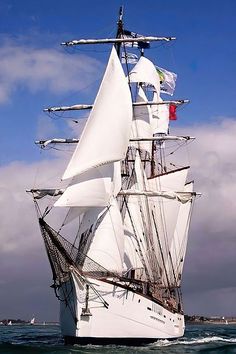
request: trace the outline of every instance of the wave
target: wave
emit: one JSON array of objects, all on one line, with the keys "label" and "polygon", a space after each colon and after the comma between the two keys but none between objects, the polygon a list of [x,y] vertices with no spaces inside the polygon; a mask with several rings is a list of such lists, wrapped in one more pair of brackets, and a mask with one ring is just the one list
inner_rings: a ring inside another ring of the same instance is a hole
[{"label": "wave", "polygon": [[181,338],[183,339],[171,340],[172,341],[166,340],[160,340],[156,342],[149,346],[162,347],[177,345],[192,345],[205,344],[221,342],[230,343],[236,343],[236,338],[229,338],[231,339],[215,336],[210,336],[212,337],[193,338],[192,338],[188,340]]}]

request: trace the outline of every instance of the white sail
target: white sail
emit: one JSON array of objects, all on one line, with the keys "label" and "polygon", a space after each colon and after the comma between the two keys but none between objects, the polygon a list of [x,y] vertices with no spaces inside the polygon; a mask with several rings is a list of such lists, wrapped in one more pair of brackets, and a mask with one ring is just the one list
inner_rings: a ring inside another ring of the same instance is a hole
[{"label": "white sail", "polygon": [[[172,272],[171,283],[178,286],[180,285],[183,268],[186,251],[187,243],[188,239],[188,235],[190,220],[192,205],[192,199],[186,203],[181,205],[179,210],[177,223],[175,228],[174,237],[171,246],[170,252],[172,260]],[[191,183],[186,184],[184,188],[184,192],[193,192],[193,182],[189,182]]]},{"label": "white sail", "polygon": [[109,202],[112,195],[116,196],[119,191],[121,187],[120,166],[119,162],[117,162],[94,168],[80,175],[74,177],[69,185],[65,190],[61,197],[57,200],[54,206],[67,207],[79,207],[83,208],[90,207],[107,206]]},{"label": "white sail", "polygon": [[129,78],[130,82],[136,82],[149,84],[153,86],[158,94],[160,94],[160,78],[154,64],[148,59],[143,56],[141,56],[138,62],[131,71],[129,75]]},{"label": "white sail", "polygon": [[[169,254],[170,249],[177,221],[178,214],[181,203],[176,199],[171,199],[160,197],[149,197],[149,203],[151,207],[155,221],[153,221],[157,230],[159,240],[156,241],[156,248],[160,249],[159,242],[162,249],[161,251],[163,259],[162,260],[164,269],[163,278],[165,284],[170,274],[166,274],[166,270],[171,268],[167,265],[170,263]],[[158,191],[162,191],[162,190],[171,192],[176,191],[183,191],[187,176],[188,171],[188,167],[184,168],[167,173],[148,180],[150,189]]]},{"label": "white sail", "polygon": [[79,223],[82,219],[83,215],[87,210],[89,208],[77,207],[70,207],[65,218],[64,223],[63,221],[63,226],[68,224],[72,222],[74,220],[78,218]]},{"label": "white sail", "polygon": [[[169,126],[169,104],[160,104],[158,105],[153,105],[152,108],[152,118],[151,122],[153,134],[168,134]],[[153,97],[153,101],[157,102],[163,102],[162,98],[155,92],[154,91]]]},{"label": "white sail", "polygon": [[[128,200],[127,206],[128,210],[126,213],[124,221],[125,248],[124,261],[128,270],[130,269],[145,268],[141,260],[141,256],[139,248],[140,239],[143,240],[144,228],[140,209],[140,205],[136,198],[130,196]],[[141,241],[142,249],[141,247],[141,252],[145,252],[146,247],[145,243]]]},{"label": "white sail", "polygon": [[[150,106],[146,105],[147,106],[135,106],[134,108],[134,112],[132,126],[131,135],[131,139],[140,138],[144,137],[147,138],[152,138],[153,136],[151,127],[152,113]],[[142,88],[140,86],[139,88],[136,101],[137,102],[146,102],[148,101],[146,96]],[[148,142],[139,142],[138,147],[150,153],[151,155],[151,149],[152,145],[150,141]],[[136,144],[133,143],[134,146],[137,146],[137,142]]]},{"label": "white sail", "polygon": [[[132,268],[134,269],[139,268],[143,268],[144,265],[142,264],[140,251],[145,255],[147,250],[146,242],[144,237],[145,231],[145,227],[143,222],[142,213],[142,202],[141,198],[137,199],[137,197],[130,195],[127,200],[127,208],[126,213],[124,218],[125,236],[125,262],[128,269]],[[144,188],[144,181],[143,174],[140,178],[141,173],[140,168],[141,163],[139,153],[137,150],[135,160],[135,164],[136,182],[131,188],[131,190],[137,188],[141,183],[140,188]],[[141,250],[138,249],[141,244]]]},{"label": "white sail", "polygon": [[92,110],[78,144],[70,161],[63,175],[63,179],[71,178],[92,168],[98,166],[123,159],[125,155],[129,140],[132,118],[132,102],[129,87],[115,49],[113,47],[105,73]]},{"label": "white sail", "polygon": [[87,255],[89,257],[107,270],[121,274],[122,274],[124,268],[123,264],[124,260],[124,229],[122,220],[118,205],[115,199],[113,199],[110,205],[101,217],[97,227],[94,232],[93,238],[92,238]]},{"label": "white sail", "polygon": [[[82,236],[83,233],[88,233],[88,231],[93,232],[93,231],[96,226],[96,224],[102,215],[105,213],[106,209],[107,208],[101,207],[94,207],[92,208],[88,208],[86,209],[81,217],[82,220],[81,221],[79,225],[78,235],[78,239],[80,240]],[[90,241],[88,238],[88,246]]]},{"label": "white sail", "polygon": [[[140,195],[136,196],[129,195],[127,202],[127,209],[124,220],[125,232],[125,261],[127,268],[138,269],[145,268],[148,273],[149,277],[152,277],[152,274],[148,257],[149,245],[148,238],[150,234],[150,224],[148,221],[147,199],[144,195]],[[131,188],[131,192],[139,189],[144,190],[146,189],[147,181],[144,169],[143,169],[139,153],[137,150],[135,160],[135,168],[136,182]]]}]

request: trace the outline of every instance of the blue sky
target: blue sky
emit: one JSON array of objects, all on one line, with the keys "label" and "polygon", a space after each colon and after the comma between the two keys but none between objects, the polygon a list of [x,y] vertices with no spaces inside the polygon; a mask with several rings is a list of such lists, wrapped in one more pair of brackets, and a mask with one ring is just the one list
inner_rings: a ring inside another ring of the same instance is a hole
[{"label": "blue sky", "polygon": [[[154,45],[147,55],[161,66],[169,68],[178,74],[178,78],[175,97],[191,99],[191,104],[181,112],[179,124],[198,123],[202,121],[207,121],[223,116],[234,116],[235,74],[235,64],[236,48],[233,37],[235,30],[234,14],[236,9],[235,1],[204,1],[203,3],[183,1],[146,1],[145,9],[142,1],[124,1],[125,11],[125,23],[127,28],[145,34],[170,35],[178,37],[175,43]],[[1,1],[0,5],[1,21],[0,28],[1,44],[8,46],[10,41],[13,46],[20,46],[31,50],[48,48],[57,50],[65,55],[66,50],[60,47],[60,42],[71,38],[86,37],[108,36],[115,33],[117,17],[120,1],[39,1],[19,1]],[[37,152],[29,147],[37,134],[37,124],[42,107],[59,102],[66,103],[69,97],[80,100],[84,98],[74,87],[71,91],[58,92],[48,89],[48,83],[44,84],[42,88],[38,87],[34,90],[29,87],[27,78],[17,79],[17,75],[13,79],[7,101],[1,103],[0,107],[3,124],[1,131],[1,140],[7,153],[1,154],[2,164],[16,158],[22,160],[29,160],[36,157]],[[84,53],[93,56],[103,63],[108,47],[104,47],[101,53],[88,52],[88,47],[69,52],[68,56],[79,56]]]},{"label": "blue sky", "polygon": [[[107,37],[115,34],[119,7],[122,3],[125,8],[125,28],[146,35],[176,36],[177,40],[172,43],[153,45],[146,55],[158,65],[177,73],[178,77],[174,98],[189,98],[191,103],[178,112],[178,120],[172,124],[173,128],[199,137],[193,155],[197,186],[206,196],[198,205],[194,218],[185,273],[185,301],[188,313],[229,313],[235,294],[235,282],[224,274],[235,266],[234,255],[235,243],[233,231],[233,214],[227,210],[233,204],[234,184],[236,174],[234,138],[236,130],[235,111],[236,44],[235,40],[236,28],[235,20],[236,2],[232,0],[221,1],[217,0],[194,1],[188,0],[153,1],[127,0],[122,2],[115,0],[84,1],[78,0],[57,1],[51,0],[0,0],[0,110],[1,124],[0,136],[1,142],[0,159],[1,217],[0,224],[2,243],[0,250],[0,287],[0,315],[26,318],[31,316],[37,306],[38,317],[42,319],[57,319],[57,305],[49,285],[51,277],[49,267],[37,227],[31,225],[37,222],[32,210],[32,203],[24,191],[32,186],[37,171],[46,175],[50,166],[50,156],[42,155],[34,143],[37,138],[62,137],[75,137],[75,131],[66,124],[66,120],[53,120],[41,112],[43,108],[52,105],[80,103],[91,103],[102,75],[110,48],[106,46],[69,50],[59,46],[62,41],[73,39]],[[15,286],[21,284],[23,289],[17,300],[13,297]],[[214,294],[215,300],[207,308],[206,303]],[[227,174],[227,191],[221,182]],[[217,198],[213,189],[220,190]],[[221,306],[219,310],[218,298]]]},{"label": "blue sky", "polygon": [[[126,27],[139,33],[149,34],[172,35],[177,37],[177,42],[163,45],[154,45],[148,54],[157,64],[171,69],[178,74],[176,97],[188,97],[191,101],[191,105],[181,113],[179,124],[192,123],[212,119],[225,115],[234,116],[235,74],[235,44],[233,38],[235,31],[235,24],[234,17],[236,5],[234,1],[208,1],[199,3],[194,1],[154,1],[146,1],[144,6],[142,1],[124,1]],[[67,39],[81,37],[93,37],[115,34],[119,1],[25,1],[19,1],[1,1],[0,5],[1,21],[0,29],[1,43],[6,45],[11,41],[15,45],[19,45],[34,49],[53,48],[65,54],[64,48],[60,48],[60,42]],[[56,103],[73,93],[76,100],[80,98],[75,89],[65,93],[48,91],[47,82],[33,92],[24,80],[15,78],[7,101],[2,103],[0,107],[4,123],[2,132],[1,141],[9,153],[9,157],[2,156],[3,161],[9,161],[13,158],[28,160],[34,151],[30,147],[30,143],[36,136],[35,124],[36,120],[35,114],[41,112],[41,108],[48,104]],[[18,124],[17,135],[9,139],[9,130]],[[96,56],[99,60],[104,62],[104,52]],[[83,48],[76,53],[89,53]],[[21,147],[15,148],[12,139]]]}]

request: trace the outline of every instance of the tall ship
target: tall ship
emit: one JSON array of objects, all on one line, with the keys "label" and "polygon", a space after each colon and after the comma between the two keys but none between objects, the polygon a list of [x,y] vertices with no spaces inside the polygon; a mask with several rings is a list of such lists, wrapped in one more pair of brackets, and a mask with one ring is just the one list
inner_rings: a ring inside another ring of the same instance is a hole
[{"label": "tall ship", "polygon": [[[164,96],[171,98],[175,88],[176,74],[159,67],[146,57],[149,47],[156,41],[170,42],[176,38],[166,37],[143,36],[125,29],[123,21],[123,11],[121,7],[117,24],[117,33],[115,38],[74,40],[62,43],[66,47],[107,44],[111,49],[104,75],[93,104],[76,104],[72,106],[52,107],[44,109],[50,113],[70,111],[89,110],[89,115],[81,136],[76,138],[55,138],[36,142],[43,147],[59,144],[74,146],[74,151],[61,179],[65,186],[48,186],[31,189],[37,212],[40,228],[53,276],[53,288],[60,303],[60,324],[65,343],[138,345],[154,342],[160,339],[173,339],[183,336],[185,328],[181,289],[182,275],[193,203],[197,194],[193,189],[193,182],[188,179],[189,166],[178,166],[170,160],[170,145],[183,146],[195,139],[189,136],[170,135],[169,122],[176,118],[176,109],[189,101],[183,99],[165,100]],[[56,219],[58,223],[57,229],[49,222]],[[45,196],[52,198],[48,206],[45,202]]]}]

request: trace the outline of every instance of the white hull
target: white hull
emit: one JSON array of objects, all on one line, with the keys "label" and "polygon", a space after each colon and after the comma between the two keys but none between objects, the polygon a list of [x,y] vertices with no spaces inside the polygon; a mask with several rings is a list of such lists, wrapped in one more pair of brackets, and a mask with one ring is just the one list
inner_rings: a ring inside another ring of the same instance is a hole
[{"label": "white hull", "polygon": [[[88,305],[91,315],[83,315],[82,310],[85,306],[85,300],[86,292],[77,281],[73,290],[71,293],[71,285],[65,283],[61,290],[61,295],[65,296],[66,290],[70,295],[66,307],[66,302],[61,302],[60,311],[60,320],[62,333],[67,343],[97,343],[105,343],[142,344],[155,341],[159,339],[171,339],[183,336],[185,327],[184,322],[184,315],[171,312],[147,298],[141,295],[117,286],[93,279],[89,279],[109,305],[107,309],[99,298],[90,288]],[[76,314],[77,321],[73,316]],[[74,315],[72,309],[75,311]]]}]

